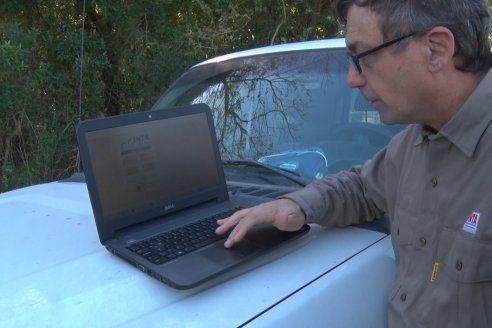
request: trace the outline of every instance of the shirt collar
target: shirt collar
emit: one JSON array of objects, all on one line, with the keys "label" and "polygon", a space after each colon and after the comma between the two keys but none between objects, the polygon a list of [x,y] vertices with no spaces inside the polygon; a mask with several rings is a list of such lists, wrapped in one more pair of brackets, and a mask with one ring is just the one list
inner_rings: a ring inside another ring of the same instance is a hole
[{"label": "shirt collar", "polygon": [[[488,73],[475,90],[459,110],[440,130],[434,137],[443,136],[449,140],[467,156],[472,157],[483,133],[492,121],[492,110],[490,107],[490,102],[492,98],[492,68]],[[431,137],[432,132],[427,128],[423,127],[419,137],[416,141],[416,145],[420,143],[426,138]]]}]

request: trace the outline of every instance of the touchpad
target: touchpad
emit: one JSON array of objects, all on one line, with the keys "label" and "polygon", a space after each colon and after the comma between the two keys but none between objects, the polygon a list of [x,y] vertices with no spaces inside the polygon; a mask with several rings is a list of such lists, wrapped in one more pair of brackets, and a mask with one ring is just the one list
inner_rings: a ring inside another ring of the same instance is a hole
[{"label": "touchpad", "polygon": [[217,243],[207,248],[200,252],[200,254],[215,263],[226,266],[237,262],[241,260],[245,257],[252,255],[256,253],[262,248],[245,240],[244,240],[236,245],[231,249],[226,249],[222,243]]}]

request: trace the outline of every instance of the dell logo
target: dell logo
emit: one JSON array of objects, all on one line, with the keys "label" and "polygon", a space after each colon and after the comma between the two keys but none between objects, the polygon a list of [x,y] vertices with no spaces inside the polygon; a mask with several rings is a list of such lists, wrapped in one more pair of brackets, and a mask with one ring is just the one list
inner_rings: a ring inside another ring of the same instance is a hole
[{"label": "dell logo", "polygon": [[164,207],[165,211],[167,211],[172,209],[176,206],[174,204],[171,204],[167,205]]}]

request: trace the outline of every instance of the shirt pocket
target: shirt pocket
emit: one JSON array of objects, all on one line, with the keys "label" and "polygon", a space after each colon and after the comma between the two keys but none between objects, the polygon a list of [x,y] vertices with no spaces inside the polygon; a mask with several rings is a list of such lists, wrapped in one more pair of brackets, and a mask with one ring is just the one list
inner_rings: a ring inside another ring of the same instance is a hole
[{"label": "shirt pocket", "polygon": [[443,257],[441,262],[443,268],[440,279],[440,283],[444,294],[451,298],[450,303],[449,313],[442,313],[442,315],[452,315],[453,313],[457,315],[458,326],[477,327],[492,327],[490,312],[492,305],[492,242],[487,240],[474,238],[473,235],[461,230],[457,231],[453,231],[450,229],[444,229],[441,242],[446,241],[446,243],[441,243],[440,252]]},{"label": "shirt pocket", "polygon": [[492,242],[485,240],[469,237],[467,232],[463,231],[453,232],[449,230],[444,230],[443,235],[444,239],[453,241],[450,243],[444,243],[448,245],[441,248],[441,252],[446,253],[443,258],[444,262],[444,269],[446,273],[450,278],[459,283],[469,283],[492,282]]},{"label": "shirt pocket", "polygon": [[415,219],[415,214],[409,211],[404,208],[400,208],[398,212],[395,214],[396,218],[392,223],[391,228],[391,233],[396,247],[397,246],[406,246],[413,245],[416,232],[417,223]]},{"label": "shirt pocket", "polygon": [[403,281],[401,277],[404,277],[408,267],[411,263],[414,255],[413,246],[416,233],[414,220],[410,214],[402,208],[398,214],[398,220],[395,220],[391,226],[391,231],[393,247],[396,259],[397,267],[396,277],[389,294],[389,300],[394,300],[402,286]]}]

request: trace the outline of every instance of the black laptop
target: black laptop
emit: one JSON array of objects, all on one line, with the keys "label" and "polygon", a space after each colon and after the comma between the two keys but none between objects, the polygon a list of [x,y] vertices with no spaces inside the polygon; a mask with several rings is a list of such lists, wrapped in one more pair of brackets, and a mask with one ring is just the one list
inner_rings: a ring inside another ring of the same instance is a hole
[{"label": "black laptop", "polygon": [[256,228],[240,243],[232,249],[223,248],[225,237],[214,234],[217,219],[230,216],[236,210],[249,205],[234,200],[229,197],[217,143],[211,112],[207,105],[198,104],[158,111],[148,111],[83,121],[77,126],[77,135],[82,163],[100,241],[107,249],[153,277],[175,288],[184,289],[196,286],[287,241],[305,234],[310,226],[305,226],[297,232],[281,232],[272,227]]}]

